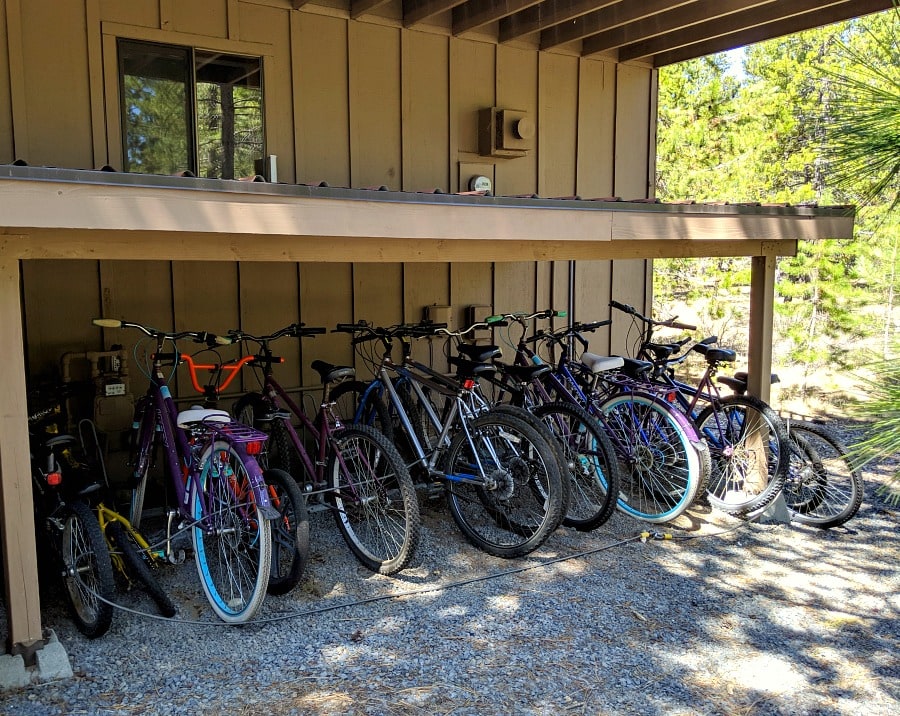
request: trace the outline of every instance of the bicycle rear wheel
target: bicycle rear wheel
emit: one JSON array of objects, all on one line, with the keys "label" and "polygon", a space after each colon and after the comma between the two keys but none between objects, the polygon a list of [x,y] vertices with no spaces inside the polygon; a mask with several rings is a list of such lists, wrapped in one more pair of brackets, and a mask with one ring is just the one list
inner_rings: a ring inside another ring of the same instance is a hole
[{"label": "bicycle rear wheel", "polygon": [[563,524],[582,531],[591,530],[606,522],[615,510],[620,487],[619,468],[613,445],[596,420],[590,416],[584,408],[575,404],[556,402],[537,406],[533,413],[549,427],[565,454],[566,474],[570,487],[568,505]]},{"label": "bicycle rear wheel", "polygon": [[446,490],[451,513],[463,533],[473,545],[492,555],[507,558],[520,557],[533,551],[543,544],[560,523],[565,506],[562,479],[556,457],[544,437],[528,424],[507,413],[491,411],[468,422],[453,438],[446,454],[443,469],[446,476]]},{"label": "bicycle rear wheel", "polygon": [[864,495],[864,484],[861,476],[847,456],[847,449],[831,431],[822,426],[805,422],[789,421],[788,430],[792,442],[790,466],[782,492],[792,520],[824,529],[844,524],[857,513]]},{"label": "bicycle rear wheel", "polygon": [[145,589],[157,605],[160,612],[163,616],[171,618],[177,613],[176,607],[158,581],[151,566],[142,554],[142,550],[130,532],[118,521],[112,521],[107,526],[107,537],[121,558],[129,579],[133,579],[142,583]]},{"label": "bicycle rear wheel", "polygon": [[700,481],[700,463],[697,450],[691,441],[692,436],[682,424],[683,416],[673,414],[673,409],[653,396],[635,393],[625,393],[605,401],[598,408],[603,417],[601,423],[610,435],[620,467],[620,487],[617,507],[625,513],[642,520],[658,524],[673,520],[685,511],[695,499]]},{"label": "bicycle rear wheel", "polygon": [[420,518],[417,499],[410,474],[395,447],[378,430],[362,424],[345,427],[331,436],[331,457],[327,473],[332,491],[329,496],[337,525],[351,550],[363,565],[379,574],[393,574],[405,568],[413,556],[420,538]]},{"label": "bicycle rear wheel", "polygon": [[115,585],[109,551],[96,517],[91,509],[83,502],[77,500],[68,504],[63,513],[63,522],[61,536],[61,555],[63,563],[63,581],[67,600],[74,622],[81,633],[91,639],[104,635],[110,627],[113,615],[113,607],[111,603],[115,596]]},{"label": "bicycle rear wheel", "polygon": [[195,521],[192,531],[195,559],[204,593],[217,616],[227,623],[244,623],[255,615],[265,598],[271,567],[271,524],[262,515],[251,491],[248,470],[241,457],[228,442],[216,441],[204,453],[201,459],[202,470],[199,487],[194,493],[192,512]]},{"label": "bicycle rear wheel", "polygon": [[264,470],[264,477],[272,504],[280,513],[280,518],[272,522],[272,553],[271,570],[267,589],[269,594],[280,595],[288,593],[300,582],[308,559],[309,545],[309,523],[305,497],[293,477],[285,471],[276,469]]},{"label": "bicycle rear wheel", "polygon": [[712,460],[712,470],[706,495],[711,506],[733,515],[743,515],[768,505],[780,492],[787,476],[790,448],[788,435],[783,420],[767,405],[755,397],[743,395],[733,395],[724,397],[703,409],[697,419],[698,429],[707,442]]}]

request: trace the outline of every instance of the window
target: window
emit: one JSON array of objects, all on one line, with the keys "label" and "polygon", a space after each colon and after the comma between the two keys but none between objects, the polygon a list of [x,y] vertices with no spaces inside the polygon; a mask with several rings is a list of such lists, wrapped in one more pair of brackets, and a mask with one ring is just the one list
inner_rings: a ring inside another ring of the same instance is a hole
[{"label": "window", "polygon": [[124,167],[128,172],[168,174],[190,171],[197,176],[230,179],[256,174],[256,162],[264,157],[261,66],[260,59],[144,42],[119,40],[118,47]]}]

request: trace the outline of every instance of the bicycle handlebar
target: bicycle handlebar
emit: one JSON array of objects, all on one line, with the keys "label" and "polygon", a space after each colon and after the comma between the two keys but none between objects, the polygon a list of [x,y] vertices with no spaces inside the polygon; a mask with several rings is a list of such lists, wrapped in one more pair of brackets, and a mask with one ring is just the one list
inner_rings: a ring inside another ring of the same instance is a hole
[{"label": "bicycle handlebar", "polygon": [[698,326],[678,322],[675,317],[667,320],[661,321],[656,320],[643,315],[630,305],[611,300],[609,304],[610,306],[630,315],[652,326],[675,328],[681,330],[695,331]]},{"label": "bicycle handlebar", "polygon": [[139,330],[148,336],[162,340],[176,341],[189,338],[198,343],[204,343],[211,348],[217,345],[228,345],[233,342],[231,337],[221,336],[207,332],[185,331],[168,333],[139,323],[116,319],[92,318],[92,324],[104,328],[133,328]]},{"label": "bicycle handlebar", "polygon": [[303,323],[293,323],[278,330],[270,334],[258,336],[238,329],[231,329],[228,334],[233,341],[241,341],[248,340],[263,344],[275,339],[286,336],[300,338],[324,334],[328,331],[323,327],[308,327]]}]

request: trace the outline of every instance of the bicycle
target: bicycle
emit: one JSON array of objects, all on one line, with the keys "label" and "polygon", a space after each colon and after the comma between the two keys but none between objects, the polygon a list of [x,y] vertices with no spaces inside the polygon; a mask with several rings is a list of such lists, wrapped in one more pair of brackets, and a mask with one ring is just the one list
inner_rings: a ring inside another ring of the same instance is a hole
[{"label": "bicycle", "polygon": [[223,621],[234,624],[245,623],[257,613],[265,597],[271,565],[271,520],[281,517],[270,501],[261,470],[254,456],[260,453],[267,437],[264,433],[231,420],[226,411],[193,407],[179,412],[168,386],[163,364],[177,365],[178,353],[163,353],[165,343],[188,339],[211,346],[222,340],[208,333],[185,331],[169,333],[135,322],[113,319],[93,319],[93,325],[108,329],[136,329],[148,337],[155,349],[150,357],[147,392],[136,403],[132,460],[132,479],[136,488],[133,494],[131,523],[139,526],[148,472],[156,447],[161,447],[177,505],[170,508],[165,543],[166,554],[173,554],[171,526],[177,516],[180,529],[190,529],[196,565],[202,588],[213,611]]},{"label": "bicycle", "polygon": [[[683,330],[696,330],[694,326],[672,320],[658,321],[645,316],[632,307],[612,300],[610,306],[631,316],[635,325],[640,324],[635,352],[638,358],[648,360],[654,368],[647,375],[648,380],[671,389],[671,401],[693,420],[709,447],[711,467],[706,496],[710,505],[729,514],[744,515],[768,505],[780,492],[787,476],[790,448],[789,438],[783,422],[771,407],[757,397],[745,395],[722,395],[714,379],[722,364],[733,363],[736,357],[733,350],[712,347],[716,339],[711,337],[696,343],[679,357],[672,357],[687,343],[661,344],[653,342],[653,330],[657,327],[668,327]],[[702,353],[708,365],[696,386],[674,378],[674,368],[688,357],[691,352]]]},{"label": "bicycle", "polygon": [[[270,342],[285,336],[302,338],[324,333],[325,329],[293,324],[267,335],[259,336],[236,329],[228,334],[232,340],[255,344],[257,348],[244,358],[242,364],[258,369],[261,374],[259,391],[249,392],[236,401],[232,411],[239,420],[268,432],[272,446],[267,457],[270,466],[277,466],[297,478],[294,460],[299,460],[305,479],[300,481],[304,493],[331,510],[337,525],[351,551],[363,565],[377,573],[392,575],[405,568],[413,557],[420,538],[420,520],[416,495],[408,470],[391,442],[370,426],[342,424],[330,396],[331,384],[354,377],[354,369],[314,360],[311,367],[319,373],[324,388],[316,414],[312,418],[292,399],[274,376],[273,365],[283,360],[272,352]],[[311,449],[307,449],[294,426],[292,415],[312,441]]]},{"label": "bicycle", "polygon": [[[532,426],[508,412],[472,410],[469,394],[475,389],[476,380],[458,376],[448,377],[411,358],[410,338],[452,333],[440,324],[406,324],[378,328],[362,322],[354,324],[339,324],[335,330],[352,334],[355,348],[376,341],[383,347],[380,358],[357,350],[364,359],[371,359],[375,377],[360,397],[357,417],[365,415],[370,402],[386,399],[413,451],[412,468],[429,487],[442,485],[452,517],[466,538],[476,547],[494,556],[512,558],[526,555],[541,546],[561,522],[564,507],[562,478],[553,450]],[[433,430],[417,430],[409,413],[411,396],[422,409]],[[446,399],[446,409],[440,417],[426,391]],[[402,345],[403,359],[398,363],[393,362],[392,353],[395,339]],[[396,377],[410,393],[405,399],[392,377]]]},{"label": "bicycle", "polygon": [[[549,430],[553,442],[561,448],[563,469],[569,494],[562,524],[583,531],[592,530],[606,522],[615,510],[620,484],[619,468],[613,444],[598,422],[580,405],[562,401],[537,403],[528,388],[532,381],[551,370],[550,365],[514,365],[498,361],[501,351],[497,346],[458,343],[456,348],[465,358],[448,357],[467,374],[474,374],[478,365],[491,360],[501,377],[487,372],[479,377],[499,392],[492,404],[495,408],[514,407],[522,408],[535,417],[539,425]],[[536,318],[565,317],[566,313],[541,311],[529,315],[524,313],[507,313],[489,317],[482,323],[468,328],[502,328],[514,322],[522,328],[521,338],[527,330],[526,322]],[[515,349],[517,342],[507,336],[506,343]],[[502,402],[508,393],[509,404]]]},{"label": "bicycle", "polygon": [[[523,367],[548,363],[553,369],[532,379],[528,388],[530,400],[537,404],[569,403],[581,406],[602,428],[611,442],[618,462],[620,480],[616,506],[620,511],[642,520],[656,523],[672,521],[688,508],[696,496],[700,480],[700,454],[707,447],[687,419],[665,401],[662,395],[632,375],[625,374],[625,360],[616,356],[600,356],[587,351],[588,341],[582,336],[612,322],[605,320],[590,323],[576,322],[555,331],[539,331],[526,339],[524,331],[515,344],[515,362]],[[535,318],[552,318],[557,312],[549,310],[536,313]],[[546,357],[539,356],[539,343],[547,346]],[[560,357],[554,361],[550,355],[559,346]],[[576,344],[582,349],[576,358]]]},{"label": "bicycle", "polygon": [[[819,422],[786,418],[784,420],[791,443],[789,468],[782,492],[791,520],[824,529],[842,525],[854,517],[861,506],[865,490],[863,478],[850,457],[847,447],[835,433]],[[747,390],[747,372],[736,372],[733,377],[720,377],[719,381],[742,396]]]},{"label": "bicycle", "polygon": [[[100,484],[77,453],[80,447],[75,436],[59,432],[62,410],[60,392],[54,389],[50,405],[32,406],[28,419],[37,544],[49,546],[54,575],[61,581],[68,609],[78,630],[89,639],[99,638],[108,631],[112,622],[115,585],[109,551],[95,515],[88,503],[91,495],[100,489]],[[33,400],[40,401],[42,396],[33,396]]]},{"label": "bicycle", "polygon": [[[282,595],[291,591],[301,580],[308,560],[309,548],[309,521],[306,499],[297,483],[288,471],[269,466],[268,449],[263,449],[257,459],[261,467],[271,503],[279,513],[280,517],[272,522],[273,535],[271,569],[267,591],[273,595]],[[253,356],[245,356],[225,362],[215,349],[205,346],[198,353],[213,352],[219,360],[214,363],[197,363],[191,354],[180,353],[179,360],[188,367],[191,384],[195,391],[203,395],[203,408],[218,408],[221,394],[241,372],[242,368],[253,361]],[[197,375],[200,370],[209,371],[209,379],[202,385]],[[271,441],[267,441],[266,448],[270,447]]]}]

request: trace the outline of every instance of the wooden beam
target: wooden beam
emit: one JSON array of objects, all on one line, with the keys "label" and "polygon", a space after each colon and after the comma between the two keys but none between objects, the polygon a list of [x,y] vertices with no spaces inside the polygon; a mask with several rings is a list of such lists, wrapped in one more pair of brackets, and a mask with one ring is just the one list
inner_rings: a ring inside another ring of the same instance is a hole
[{"label": "wooden beam", "polygon": [[662,12],[690,4],[696,0],[649,0],[638,3],[609,3],[598,9],[596,3],[592,12],[580,15],[569,22],[548,26],[541,34],[540,45],[542,50],[578,40],[601,32],[610,31],[627,23],[632,23],[655,16]]},{"label": "wooden beam", "polygon": [[777,260],[775,255],[754,256],[751,260],[751,283],[748,350],[748,392],[764,401],[769,402],[771,387],[772,349],[774,315],[775,279]]},{"label": "wooden beam", "polygon": [[452,16],[452,34],[457,35],[481,27],[541,3],[543,0],[491,0],[490,2],[476,3],[468,2],[453,9]]},{"label": "wooden beam", "polygon": [[652,38],[663,37],[703,23],[714,25],[733,14],[746,12],[752,15],[767,5],[791,4],[797,0],[703,0],[672,9],[667,9],[612,29],[606,29],[584,39],[582,54],[586,55],[606,51]]},{"label": "wooden beam", "polygon": [[597,10],[602,7],[616,4],[617,0],[546,0],[539,5],[520,12],[501,20],[499,31],[499,41],[503,43],[562,23],[566,23],[586,14]]},{"label": "wooden beam", "polygon": [[351,0],[350,7],[350,15],[351,19],[357,19],[362,16],[372,12],[382,6],[386,5],[391,0]]},{"label": "wooden beam", "polygon": [[291,5],[293,10],[298,10],[308,4],[312,0],[291,0]]},{"label": "wooden beam", "polygon": [[24,368],[24,348],[20,291],[19,261],[14,256],[0,253],[0,364],[5,368],[0,373],[0,538],[2,545],[9,644],[7,646],[13,654],[26,650],[42,640],[34,522]]},{"label": "wooden beam", "polygon": [[[766,23],[783,23],[793,17],[807,15],[809,28],[820,24],[819,16],[830,7],[848,4],[855,6],[858,0],[783,0],[747,11],[721,16],[714,21],[705,20],[681,29],[623,46],[619,51],[619,60],[626,61],[651,56],[724,35],[742,32]],[[607,48],[593,44],[593,37],[585,41],[586,48],[595,51]]]},{"label": "wooden beam", "polygon": [[[746,45],[810,29],[811,16],[807,13],[750,28],[681,47],[674,50],[653,55],[653,63],[656,68],[694,58],[742,47]],[[828,7],[816,13],[814,17],[816,26],[822,26],[889,9],[891,0],[858,0]]]},{"label": "wooden beam", "polygon": [[438,14],[451,10],[455,7],[462,4],[468,0],[403,0],[403,23],[405,27],[409,28],[430,18]]}]

